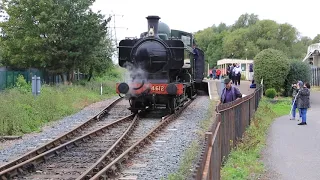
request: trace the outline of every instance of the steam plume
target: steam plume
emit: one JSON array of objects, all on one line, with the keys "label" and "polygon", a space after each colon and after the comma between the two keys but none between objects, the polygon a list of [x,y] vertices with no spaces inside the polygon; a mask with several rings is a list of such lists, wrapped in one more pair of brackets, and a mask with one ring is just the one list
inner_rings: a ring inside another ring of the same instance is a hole
[{"label": "steam plume", "polygon": [[137,88],[137,86],[132,86],[129,84],[135,84],[135,83],[139,84],[143,84],[144,82],[144,87],[148,87],[147,78],[147,72],[145,72],[142,68],[134,66],[134,65],[128,62],[127,61],[124,65],[124,66],[127,70],[126,74],[125,72],[125,77],[124,81],[129,85],[129,90],[128,94],[132,96],[137,96],[132,92],[134,91],[133,88]]}]

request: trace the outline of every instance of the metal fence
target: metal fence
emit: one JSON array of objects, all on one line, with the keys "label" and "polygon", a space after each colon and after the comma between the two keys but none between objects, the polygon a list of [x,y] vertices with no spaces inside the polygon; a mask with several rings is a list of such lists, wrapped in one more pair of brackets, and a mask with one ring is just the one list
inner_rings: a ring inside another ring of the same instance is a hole
[{"label": "metal fence", "polygon": [[205,141],[201,157],[195,172],[192,178],[199,180],[220,180],[220,170],[223,163],[231,151],[232,147],[233,149],[240,138],[241,139],[243,134],[248,126],[250,125],[250,121],[258,107],[259,102],[262,96],[262,86],[259,86],[253,93],[240,99],[230,103],[224,104],[217,106],[216,113],[216,121],[212,125],[210,129],[205,136]]},{"label": "metal fence", "polygon": [[18,76],[21,75],[24,77],[27,82],[31,82],[33,74],[38,76],[43,77],[43,73],[39,71],[34,70],[24,71],[10,71],[4,70],[6,71],[0,71],[0,90],[2,90],[6,88],[10,88],[14,86],[16,84]]},{"label": "metal fence", "polygon": [[[36,75],[40,77],[42,83],[51,84],[56,84],[63,83],[61,76],[53,73],[50,73],[44,70],[31,69],[29,70],[14,71],[8,70],[4,70],[0,71],[0,90],[13,87],[16,83],[19,76],[20,75],[22,75],[27,82],[31,84],[32,76]],[[79,77],[77,73],[73,73],[75,74],[75,79],[79,80],[86,79],[87,75],[85,74],[79,73]],[[65,80],[66,78],[67,80],[67,75],[65,72],[63,75]]]}]

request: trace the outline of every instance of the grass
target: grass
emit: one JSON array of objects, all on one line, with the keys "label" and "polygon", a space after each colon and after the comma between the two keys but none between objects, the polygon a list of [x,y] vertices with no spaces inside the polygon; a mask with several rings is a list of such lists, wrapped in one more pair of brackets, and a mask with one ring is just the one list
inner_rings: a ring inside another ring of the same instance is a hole
[{"label": "grass", "polygon": [[210,103],[210,107],[208,108],[207,117],[206,119],[200,122],[200,128],[197,132],[198,136],[196,140],[193,140],[191,144],[186,150],[183,154],[177,172],[169,174],[168,176],[168,180],[183,180],[190,176],[192,172],[192,167],[194,164],[199,154],[200,149],[201,147],[199,142],[203,140],[204,138],[205,132],[208,130],[215,119],[213,117],[213,112],[216,102],[212,101]]},{"label": "grass", "polygon": [[[25,82],[24,77],[19,77],[15,88],[4,90],[0,95],[1,102],[0,107],[1,116],[0,117],[0,135],[20,135],[36,131],[40,131],[42,126],[50,122],[51,122],[72,114],[80,110],[90,104],[115,95],[115,82],[121,80],[121,73],[117,68],[109,71],[106,75],[91,82],[82,81],[74,84],[76,85],[58,85],[54,86],[44,85],[41,88],[41,94],[35,98],[31,92],[31,85]],[[103,83],[103,95],[100,95],[100,84]]]},{"label": "grass", "polygon": [[260,102],[258,110],[256,111],[255,115],[251,124],[246,131],[241,142],[237,146],[230,154],[226,162],[221,170],[221,179],[226,180],[258,179],[258,178],[264,171],[264,166],[260,159],[261,151],[265,144],[268,129],[270,125],[276,117],[282,116],[288,114],[291,107],[290,103],[292,98],[285,98],[279,99],[278,103],[271,103],[267,98],[263,98]]},{"label": "grass", "polygon": [[311,91],[316,91],[314,92],[320,91],[320,86],[312,86],[311,89]]}]

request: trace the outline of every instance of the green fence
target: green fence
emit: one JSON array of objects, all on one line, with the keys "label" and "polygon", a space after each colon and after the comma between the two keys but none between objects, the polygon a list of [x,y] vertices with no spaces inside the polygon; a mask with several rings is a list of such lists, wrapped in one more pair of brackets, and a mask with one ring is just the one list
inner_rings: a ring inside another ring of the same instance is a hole
[{"label": "green fence", "polygon": [[16,83],[17,79],[19,75],[23,75],[27,82],[31,82],[32,80],[32,76],[36,75],[41,77],[42,80],[43,76],[43,73],[39,71],[35,70],[28,70],[26,71],[0,71],[0,90],[13,87]]},{"label": "green fence", "polygon": [[[23,75],[27,82],[31,82],[32,80],[32,76],[36,75],[37,76],[41,78],[41,82],[47,84],[56,84],[63,83],[61,76],[56,74],[50,73],[44,70],[30,69],[29,70],[19,71],[14,71],[6,70],[0,71],[0,90],[13,87],[16,83],[17,79],[19,75]],[[89,77],[85,74],[79,73],[79,77],[76,72],[75,75],[75,79],[80,79],[78,80],[86,79]],[[63,72],[63,75],[65,79],[67,78],[67,74]]]}]

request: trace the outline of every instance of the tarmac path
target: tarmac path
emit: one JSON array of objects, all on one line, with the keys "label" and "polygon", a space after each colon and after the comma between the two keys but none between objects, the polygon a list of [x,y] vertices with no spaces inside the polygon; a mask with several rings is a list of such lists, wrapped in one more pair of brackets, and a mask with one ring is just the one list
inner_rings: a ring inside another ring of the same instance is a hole
[{"label": "tarmac path", "polygon": [[268,170],[266,174],[262,179],[283,180],[320,180],[320,92],[315,92],[311,91],[311,109],[307,113],[307,125],[302,126],[298,126],[299,121],[290,120],[289,114],[278,118],[274,121],[269,130],[266,147],[263,152],[263,156],[262,160]]}]

